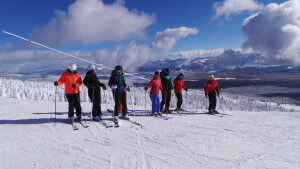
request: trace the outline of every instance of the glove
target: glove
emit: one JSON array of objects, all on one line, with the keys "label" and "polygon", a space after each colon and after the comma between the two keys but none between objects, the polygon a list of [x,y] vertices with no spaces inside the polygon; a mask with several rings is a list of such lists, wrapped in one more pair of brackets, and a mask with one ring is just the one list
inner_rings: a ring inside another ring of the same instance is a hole
[{"label": "glove", "polygon": [[188,91],[187,87],[185,90]]},{"label": "glove", "polygon": [[205,95],[206,99],[208,96],[206,93]]},{"label": "glove", "polygon": [[55,80],[54,85],[57,86],[58,84],[57,80],[56,82]]},{"label": "glove", "polygon": [[111,88],[113,89],[117,89],[117,85],[112,85]]},{"label": "glove", "polygon": [[148,89],[146,85],[144,89],[145,90],[147,90]]},{"label": "glove", "polygon": [[128,85],[126,88],[126,91],[130,92],[130,89]]},{"label": "glove", "polygon": [[76,88],[76,84],[74,82],[72,85],[73,88]]},{"label": "glove", "polygon": [[107,89],[104,83],[102,86],[101,86],[103,90],[106,90]]}]

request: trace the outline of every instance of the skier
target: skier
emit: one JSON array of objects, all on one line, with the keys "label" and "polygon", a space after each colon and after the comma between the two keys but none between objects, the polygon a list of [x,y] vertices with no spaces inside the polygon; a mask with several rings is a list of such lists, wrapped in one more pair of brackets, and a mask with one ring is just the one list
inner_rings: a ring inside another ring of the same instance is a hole
[{"label": "skier", "polygon": [[162,87],[160,79],[160,75],[158,71],[156,71],[153,78],[147,86],[145,86],[145,90],[146,90],[151,87],[150,96],[152,103],[152,114],[155,115],[161,115],[160,110],[160,104],[159,91],[163,90],[162,89]]},{"label": "skier", "polygon": [[123,106],[122,109],[122,114],[121,118],[125,119],[129,119],[127,110],[126,95],[125,88],[126,90],[127,85],[126,85],[124,77],[122,75],[122,70],[123,70],[122,66],[118,65],[119,66],[116,66],[109,80],[108,86],[109,85],[111,89],[112,87],[114,98],[115,104],[113,117],[113,121],[117,124],[118,124],[118,116],[119,112],[118,112],[120,104],[121,102]]},{"label": "skier", "polygon": [[184,74],[182,73],[180,73],[174,81],[174,92],[177,98],[177,109],[176,107],[175,111],[183,111],[182,107],[181,109],[182,102],[183,104],[182,93],[182,89],[186,90],[187,92],[188,90],[185,85],[184,83],[183,76],[184,78]]},{"label": "skier", "polygon": [[96,66],[94,65],[89,65],[88,68],[88,70],[84,79],[83,82],[87,87],[88,89],[88,95],[92,103],[93,103],[92,114],[93,117],[92,120],[97,121],[98,121],[102,120],[101,103],[101,92],[100,87],[102,87],[104,91],[106,88],[105,84],[101,83],[100,82],[97,76],[96,71]]},{"label": "skier", "polygon": [[[160,107],[160,111],[163,113],[171,113],[170,109],[169,111],[171,96],[171,90],[174,88],[172,79],[170,75],[170,70],[171,69],[167,68],[163,70],[162,70],[160,74],[161,81],[162,85],[162,99]],[[163,108],[165,104],[165,109],[163,109]]]},{"label": "skier", "polygon": [[215,81],[214,76],[215,75],[211,75],[210,77],[209,75],[209,80],[206,82],[204,90],[206,99],[208,96],[209,100],[209,105],[208,110],[210,114],[212,114],[219,113],[215,110],[216,108],[216,96],[220,97],[219,96],[219,86],[217,81]]},{"label": "skier", "polygon": [[[77,67],[75,63],[71,62],[69,65],[68,69],[62,74],[58,81],[55,81],[54,84],[55,86],[59,86],[63,84],[65,85],[65,93],[69,104],[68,111],[68,118],[75,121],[81,121],[81,115],[82,109],[80,103],[80,92],[79,87],[82,83],[82,80],[79,73],[76,71]],[[74,120],[74,107],[76,110],[76,117]]]},{"label": "skier", "polygon": [[[122,76],[124,79],[126,84],[126,75],[123,71],[123,69],[121,66]],[[118,110],[120,112],[122,112],[123,106],[121,102]],[[127,93],[126,90],[128,91],[130,91],[130,90],[128,85],[126,89],[125,92],[125,93],[127,97]]]}]

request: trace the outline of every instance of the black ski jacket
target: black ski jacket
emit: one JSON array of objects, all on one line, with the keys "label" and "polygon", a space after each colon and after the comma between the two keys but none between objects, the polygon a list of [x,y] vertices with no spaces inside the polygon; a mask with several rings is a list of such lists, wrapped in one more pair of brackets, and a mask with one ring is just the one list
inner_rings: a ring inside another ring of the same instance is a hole
[{"label": "black ski jacket", "polygon": [[170,76],[167,76],[163,74],[160,74],[161,80],[163,91],[171,91],[174,87],[172,79]]},{"label": "black ski jacket", "polygon": [[91,70],[89,70],[86,74],[85,79],[84,77],[83,83],[87,86],[89,90],[93,89],[96,90],[100,90],[100,87],[104,88],[102,89],[106,89],[106,88],[105,84],[101,83],[100,82],[96,74],[96,73]]}]

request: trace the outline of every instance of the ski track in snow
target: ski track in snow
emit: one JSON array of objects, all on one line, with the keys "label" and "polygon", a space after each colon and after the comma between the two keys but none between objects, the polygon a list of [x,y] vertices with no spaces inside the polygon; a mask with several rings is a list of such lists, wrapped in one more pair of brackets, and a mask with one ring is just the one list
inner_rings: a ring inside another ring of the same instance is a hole
[{"label": "ski track in snow", "polygon": [[[240,168],[296,169],[300,168],[300,131],[299,112],[245,112],[231,111],[227,112],[230,116],[219,117],[200,113],[188,113],[184,115],[172,116],[172,119],[164,120],[149,116],[138,116],[138,111],[131,118],[142,124],[144,128],[122,120],[120,128],[106,128],[100,123],[88,121],[88,129],[77,123],[79,130],[74,131],[67,120],[67,103],[57,102],[57,121],[54,125],[54,102],[27,101],[0,97],[0,147],[0,169],[20,168],[24,169],[31,168],[43,169],[50,168],[80,168],[127,169],[186,169],[195,168],[216,169],[223,168],[227,169]],[[90,110],[91,103],[82,103],[83,110]],[[110,114],[104,117],[111,118]],[[144,112],[142,107],[139,112]],[[134,109],[139,110],[139,106]]]}]

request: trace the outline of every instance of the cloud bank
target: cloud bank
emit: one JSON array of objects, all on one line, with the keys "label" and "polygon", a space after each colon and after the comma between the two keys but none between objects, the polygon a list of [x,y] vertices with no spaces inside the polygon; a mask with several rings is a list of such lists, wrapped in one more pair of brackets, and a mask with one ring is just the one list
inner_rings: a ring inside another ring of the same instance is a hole
[{"label": "cloud bank", "polygon": [[263,54],[268,57],[275,62],[280,63],[290,64],[294,64],[299,65],[300,63],[300,0],[291,0],[284,3],[280,4],[273,3],[268,5],[261,12],[254,14],[246,19],[244,21],[242,30],[247,37],[247,39],[243,45],[246,48],[250,48]]},{"label": "cloud bank", "polygon": [[33,33],[30,39],[48,45],[66,45],[74,43],[77,43],[85,45],[95,44],[103,42],[116,42],[136,38],[141,38],[146,35],[144,32],[146,28],[155,22],[155,17],[146,13],[135,10],[129,11],[124,5],[124,0],[118,0],[111,4],[105,4],[100,0],[76,0],[75,3],[69,6],[66,12],[60,10],[56,11],[56,16],[52,18],[49,22],[42,26],[38,26]]},{"label": "cloud bank", "polygon": [[[133,41],[125,47],[120,46],[116,46],[114,50],[101,49],[94,52],[84,52],[80,51],[74,52],[70,52],[70,54],[77,56],[81,58],[90,60],[95,62],[112,68],[116,65],[121,65],[128,71],[135,71],[139,67],[150,61],[159,59],[163,59],[168,56],[163,55],[175,45],[177,41],[189,35],[193,35],[199,32],[194,28],[181,27],[177,28],[169,28],[161,32],[158,32],[151,42],[147,45],[138,45]],[[61,60],[72,59],[70,57],[50,51],[46,50],[16,50],[7,52],[6,50],[0,51],[0,62],[17,62],[30,61],[35,62],[49,60]],[[67,65],[67,63],[64,64]]]},{"label": "cloud bank", "polygon": [[120,64],[130,71],[135,71],[139,67],[150,61],[151,61],[168,57],[164,55],[164,53],[174,47],[177,41],[189,35],[193,35],[198,33],[198,30],[194,28],[181,27],[177,28],[169,28],[161,32],[157,32],[156,36],[153,39],[148,45],[137,45],[136,43],[132,42],[128,45],[124,51],[121,50],[121,46],[112,51],[108,51],[104,49],[96,52],[94,58],[96,58],[96,61],[100,63],[104,63],[112,66],[118,64]]},{"label": "cloud bank", "polygon": [[225,0],[222,2],[218,2],[214,3],[214,7],[215,13],[213,17],[213,19],[216,19],[223,16],[228,20],[230,16],[235,14],[239,14],[245,11],[250,11],[252,12],[260,9],[264,6],[257,1],[253,0]]}]

